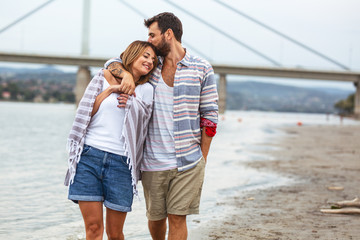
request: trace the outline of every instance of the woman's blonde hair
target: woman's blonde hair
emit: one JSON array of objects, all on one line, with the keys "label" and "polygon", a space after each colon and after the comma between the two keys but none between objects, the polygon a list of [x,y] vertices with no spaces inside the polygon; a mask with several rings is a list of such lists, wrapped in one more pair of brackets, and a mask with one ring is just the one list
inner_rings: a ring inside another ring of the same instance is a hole
[{"label": "woman's blonde hair", "polygon": [[[155,48],[151,43],[144,41],[137,40],[137,41],[132,42],[120,56],[123,62],[123,66],[126,70],[132,74],[133,74],[132,71],[131,67],[134,61],[138,59],[144,52],[147,47],[151,47],[152,48],[154,52],[156,52]],[[155,56],[153,67],[150,72],[146,75],[140,77],[139,81],[138,81],[134,84],[138,85],[146,83],[149,79],[150,75],[154,70],[157,67],[158,61],[157,57]]]}]

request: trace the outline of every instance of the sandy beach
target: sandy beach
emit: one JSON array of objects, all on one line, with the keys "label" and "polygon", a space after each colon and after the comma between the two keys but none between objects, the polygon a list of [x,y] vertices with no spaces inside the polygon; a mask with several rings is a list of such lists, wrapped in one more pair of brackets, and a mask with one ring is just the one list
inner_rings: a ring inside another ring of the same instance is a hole
[{"label": "sandy beach", "polygon": [[286,134],[268,145],[276,147],[276,149],[264,153],[272,155],[274,160],[258,161],[240,163],[260,171],[273,172],[290,178],[295,181],[290,185],[243,192],[239,195],[218,204],[226,206],[232,213],[211,221],[208,225],[200,228],[191,234],[197,239],[344,239],[360,239],[360,214],[333,214],[321,213],[319,209],[330,208],[332,203],[344,200],[351,200],[360,195],[360,125],[338,125],[336,126],[307,126],[295,127],[280,129]]},{"label": "sandy beach", "polygon": [[[242,111],[229,111],[219,120],[218,133],[212,143],[207,165],[199,215],[193,215],[188,218],[189,240],[236,239],[360,239],[360,215],[334,215],[321,213],[320,208],[329,208],[331,202],[353,199],[357,194],[360,198],[359,180],[360,176],[360,124],[354,125],[353,121],[344,118],[342,125],[337,116],[327,116],[323,114],[310,114]],[[74,116],[74,106],[62,104],[3,103],[1,107],[7,114],[7,118],[1,118],[2,122],[1,155],[3,160],[0,177],[0,205],[2,221],[0,221],[0,239],[56,240],[61,239],[73,240],[85,238],[83,221],[78,206],[67,200],[67,189],[63,185],[64,174],[67,168],[66,138]],[[125,239],[150,240],[145,213],[145,204],[139,183],[140,201],[134,200],[133,210],[126,218]],[[343,191],[329,190],[329,186],[344,187]],[[284,130],[283,126],[296,126]],[[303,126],[297,126],[298,122],[302,122]]]}]

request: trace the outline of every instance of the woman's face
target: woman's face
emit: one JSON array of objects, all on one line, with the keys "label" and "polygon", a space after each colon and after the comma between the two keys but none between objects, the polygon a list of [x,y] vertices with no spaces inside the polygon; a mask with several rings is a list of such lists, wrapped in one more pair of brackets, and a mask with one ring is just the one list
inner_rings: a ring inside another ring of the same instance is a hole
[{"label": "woman's face", "polygon": [[144,51],[142,55],[141,55],[133,62],[132,66],[132,70],[133,74],[138,76],[138,77],[146,75],[153,69],[154,65],[155,57],[156,57],[155,53],[151,47],[147,47]]}]

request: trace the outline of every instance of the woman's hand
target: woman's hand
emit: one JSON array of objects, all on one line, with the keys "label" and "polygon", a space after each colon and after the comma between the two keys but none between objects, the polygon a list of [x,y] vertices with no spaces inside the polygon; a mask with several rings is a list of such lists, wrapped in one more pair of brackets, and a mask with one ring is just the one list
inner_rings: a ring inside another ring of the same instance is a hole
[{"label": "woman's hand", "polygon": [[121,95],[117,98],[118,100],[119,105],[118,106],[119,108],[123,107],[125,108],[129,95],[127,94],[119,94]]},{"label": "woman's hand", "polygon": [[111,93],[116,93],[121,94],[122,92],[123,94],[122,89],[120,84],[115,84],[117,85],[110,85],[108,88]]}]

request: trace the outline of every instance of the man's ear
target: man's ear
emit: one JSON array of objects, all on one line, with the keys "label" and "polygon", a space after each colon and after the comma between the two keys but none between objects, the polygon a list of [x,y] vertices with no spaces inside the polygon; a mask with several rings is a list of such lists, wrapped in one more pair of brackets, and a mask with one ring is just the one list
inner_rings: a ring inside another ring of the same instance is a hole
[{"label": "man's ear", "polygon": [[170,28],[166,30],[165,35],[166,40],[171,40],[174,36],[174,32],[173,34],[172,28],[171,30]]}]

